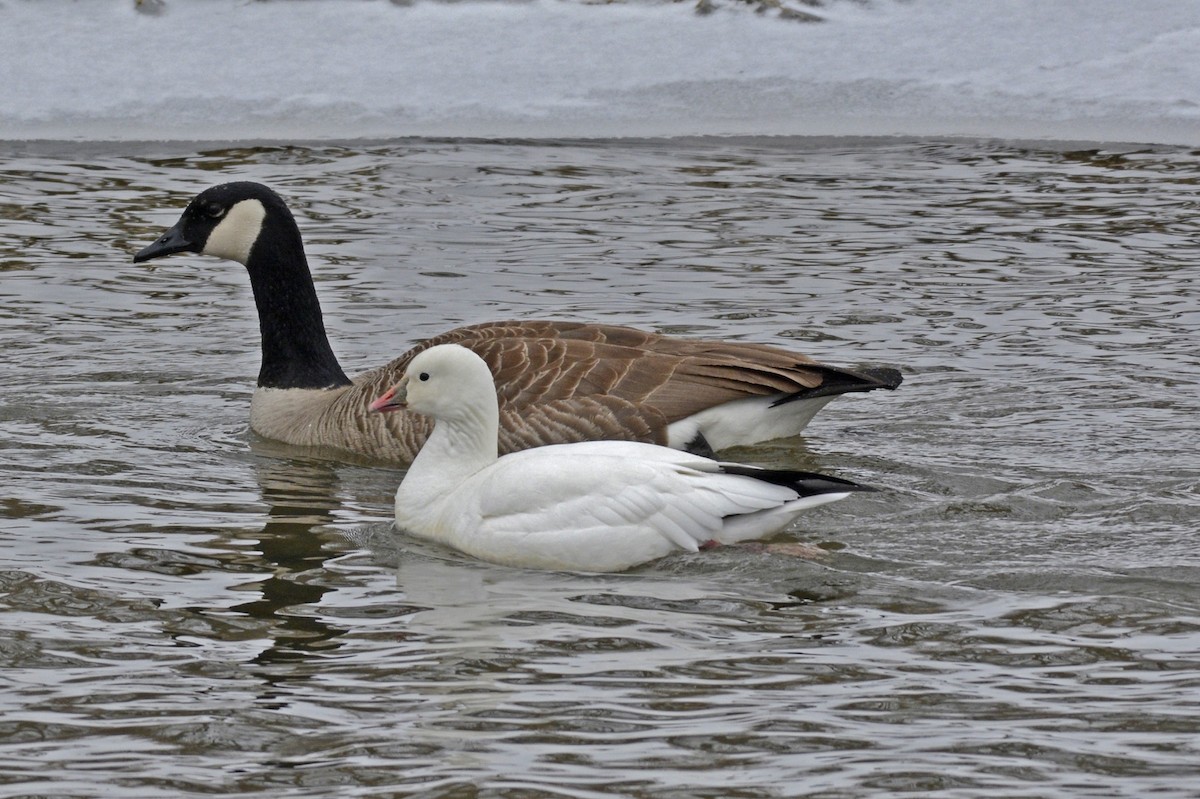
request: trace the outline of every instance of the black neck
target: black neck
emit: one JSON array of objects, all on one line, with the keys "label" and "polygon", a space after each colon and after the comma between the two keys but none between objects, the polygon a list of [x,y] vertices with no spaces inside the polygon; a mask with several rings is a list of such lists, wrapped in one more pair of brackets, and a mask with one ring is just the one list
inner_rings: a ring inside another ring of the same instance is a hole
[{"label": "black neck", "polygon": [[317,295],[308,266],[298,229],[286,208],[281,219],[276,212],[268,213],[262,230],[251,250],[247,264],[258,313],[262,342],[262,360],[258,381],[258,387],[279,388],[322,389],[350,384],[329,344]]}]

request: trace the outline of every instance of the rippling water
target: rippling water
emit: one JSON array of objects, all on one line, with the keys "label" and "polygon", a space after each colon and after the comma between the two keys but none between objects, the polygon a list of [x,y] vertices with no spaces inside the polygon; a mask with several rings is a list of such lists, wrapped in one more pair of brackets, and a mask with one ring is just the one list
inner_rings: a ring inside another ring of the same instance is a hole
[{"label": "rippling water", "polygon": [[[0,145],[0,314],[5,365],[0,382],[0,520],[0,796],[840,797],[857,796],[1195,796],[1200,769],[1200,552],[1197,546],[1200,153],[1177,149],[996,143],[770,139],[564,142],[408,141],[340,146]],[[830,471],[885,489],[814,511],[785,539],[822,545],[817,562],[746,547],[679,556],[615,577],[526,572],[487,565],[396,537],[387,524],[398,473],[366,463],[338,463],[256,439],[246,430],[258,339],[247,279],[238,265],[188,255],[135,267],[130,261],[202,187],[236,176],[266,181],[289,197],[303,227],[335,346],[351,374],[382,362],[414,340],[466,321],[539,316],[596,319],[678,332],[787,344],[832,363],[900,365],[908,377],[900,391],[839,399],[817,417],[805,438],[735,453],[746,460]]]}]

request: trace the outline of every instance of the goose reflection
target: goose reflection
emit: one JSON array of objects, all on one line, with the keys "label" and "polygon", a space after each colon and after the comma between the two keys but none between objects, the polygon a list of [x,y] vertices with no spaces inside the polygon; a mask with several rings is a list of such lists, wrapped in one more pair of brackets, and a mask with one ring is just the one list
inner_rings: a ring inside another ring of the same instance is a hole
[{"label": "goose reflection", "polygon": [[317,605],[328,594],[338,590],[325,582],[330,574],[325,568],[327,561],[339,554],[334,546],[337,537],[329,531],[335,510],[343,504],[340,489],[341,481],[336,464],[317,460],[281,459],[262,452],[266,457],[257,457],[254,470],[267,518],[258,536],[259,565],[270,571],[270,575],[257,584],[258,598],[232,606],[231,610],[268,623],[273,642],[251,661],[256,664],[267,665],[308,659],[315,653],[328,652],[341,646],[338,639],[348,631],[346,627],[330,623],[327,617],[301,609]]}]

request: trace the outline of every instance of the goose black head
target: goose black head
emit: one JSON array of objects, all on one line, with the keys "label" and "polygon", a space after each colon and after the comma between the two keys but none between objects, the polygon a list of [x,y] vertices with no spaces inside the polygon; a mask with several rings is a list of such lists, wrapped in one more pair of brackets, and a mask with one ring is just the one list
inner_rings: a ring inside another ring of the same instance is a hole
[{"label": "goose black head", "polygon": [[268,187],[254,182],[232,182],[208,188],[191,201],[176,224],[169,229],[156,241],[136,254],[133,260],[138,263],[182,252],[212,255],[247,264],[252,249],[259,237],[268,214],[283,214],[290,222],[291,216],[284,202]]}]

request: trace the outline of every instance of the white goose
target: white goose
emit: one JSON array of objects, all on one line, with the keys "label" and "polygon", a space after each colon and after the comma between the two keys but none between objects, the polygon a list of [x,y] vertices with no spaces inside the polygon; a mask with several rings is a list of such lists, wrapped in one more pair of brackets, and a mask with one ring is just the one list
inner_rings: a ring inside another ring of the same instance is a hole
[{"label": "white goose", "polygon": [[483,560],[517,567],[597,572],[620,571],[682,550],[696,551],[709,542],[730,543],[760,538],[783,529],[806,509],[846,497],[851,492],[871,489],[840,479],[804,472],[776,471],[722,462],[656,445],[623,441],[599,441],[547,446],[497,457],[499,409],[493,378],[485,361],[465,347],[452,344],[431,347],[414,356],[399,384],[370,405],[373,411],[387,411],[404,407],[435,419],[434,429],[404,477],[395,497],[396,526],[420,537],[432,539]]},{"label": "white goose", "polygon": [[891,368],[851,370],[817,364],[805,356],[762,345],[674,338],[624,327],[553,321],[505,321],[458,328],[421,343],[384,366],[350,380],[339,365],[327,337],[319,304],[297,224],[281,197],[257,182],[234,182],[211,187],[192,200],[174,227],[133,257],[136,263],[187,251],[240,261],[249,273],[260,323],[262,362],[251,406],[251,428],[261,436],[295,445],[321,447],[399,463],[411,462],[432,427],[427,418],[405,412],[385,415],[367,413],[370,401],[399,379],[414,354],[439,343],[460,343],[481,355],[496,376],[500,393],[502,453],[553,443],[605,439],[645,441],[703,453],[797,434],[820,408],[837,394],[898,387],[902,375]]}]

